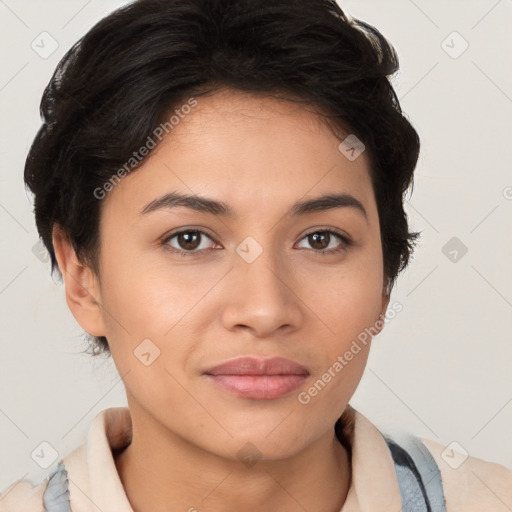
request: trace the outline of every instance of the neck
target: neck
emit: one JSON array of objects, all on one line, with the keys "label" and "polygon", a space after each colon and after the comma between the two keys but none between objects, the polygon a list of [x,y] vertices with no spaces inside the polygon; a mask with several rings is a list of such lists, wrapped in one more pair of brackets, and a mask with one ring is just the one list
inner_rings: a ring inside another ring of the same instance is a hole
[{"label": "neck", "polygon": [[224,512],[236,509],[272,512],[276,510],[320,512],[339,512],[345,502],[351,478],[350,460],[346,450],[336,437],[333,429],[291,458],[276,460],[260,460],[253,464],[244,465],[238,460],[227,459],[202,449],[171,432],[155,421],[147,417],[140,423],[135,418],[141,418],[131,408],[133,421],[133,430],[131,442],[124,450],[114,455],[117,469],[126,493],[134,512],[166,512],[170,510]]}]

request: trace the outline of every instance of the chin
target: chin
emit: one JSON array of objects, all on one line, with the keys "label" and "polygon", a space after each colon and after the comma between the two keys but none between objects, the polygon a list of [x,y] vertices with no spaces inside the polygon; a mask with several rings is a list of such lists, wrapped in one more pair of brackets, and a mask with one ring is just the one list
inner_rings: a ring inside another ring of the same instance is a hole
[{"label": "chin", "polygon": [[209,451],[227,459],[232,460],[239,461],[249,468],[255,466],[258,462],[283,460],[288,459],[294,456],[304,448],[296,443],[291,442],[289,437],[285,443],[283,437],[278,436],[273,440],[266,439],[259,436],[248,436],[238,436],[229,442],[224,444],[223,449],[219,452],[219,444],[214,444]]}]

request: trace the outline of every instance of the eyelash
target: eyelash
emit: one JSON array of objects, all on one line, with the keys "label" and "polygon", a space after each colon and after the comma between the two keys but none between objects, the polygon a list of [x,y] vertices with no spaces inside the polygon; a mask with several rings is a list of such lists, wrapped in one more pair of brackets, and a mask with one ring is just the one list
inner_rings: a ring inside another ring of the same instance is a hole
[{"label": "eyelash", "polygon": [[[335,230],[329,229],[317,229],[305,234],[301,240],[313,234],[320,233],[328,233],[337,237],[342,241],[341,246],[335,249],[325,250],[310,249],[314,252],[323,256],[337,254],[347,249],[353,245],[352,241],[345,235]],[[160,241],[160,245],[165,247],[169,251],[182,257],[195,257],[202,254],[201,253],[206,250],[198,251],[189,251],[179,250],[166,245],[170,240],[179,235],[185,233],[193,233],[203,235],[214,241],[213,238],[203,231],[198,229],[187,229],[185,230],[177,231],[166,237]],[[209,249],[205,251],[212,251],[216,249]]]}]

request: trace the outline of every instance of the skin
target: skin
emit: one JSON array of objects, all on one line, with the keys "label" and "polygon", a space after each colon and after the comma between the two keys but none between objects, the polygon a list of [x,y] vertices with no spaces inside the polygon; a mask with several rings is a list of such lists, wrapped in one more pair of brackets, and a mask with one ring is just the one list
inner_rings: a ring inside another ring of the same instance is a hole
[{"label": "skin", "polygon": [[[61,229],[55,229],[53,238],[58,264],[64,277],[67,303],[79,324],[90,334],[108,337],[113,360],[124,381],[133,424],[132,444],[114,458],[128,497],[135,511],[151,511],[188,510],[226,511],[231,510],[338,512],[345,501],[351,478],[349,454],[335,436],[333,426],[346,407],[364,373],[370,342],[305,406],[297,400],[299,392],[307,390],[348,349],[359,333],[374,325],[390,302],[384,287],[383,262],[378,214],[366,152],[352,162],[338,150],[340,141],[316,113],[284,100],[225,90],[197,99],[198,104],[167,136],[140,168],[123,178],[102,202],[100,278],[79,260]],[[202,373],[207,368],[240,355],[287,357],[306,366],[311,373],[303,386],[286,396],[270,400],[254,400],[232,395],[210,383]],[[237,215],[231,219],[180,207],[138,215],[145,205],[171,190],[205,196],[227,203]],[[293,203],[335,192],[351,194],[363,204],[368,218],[350,206],[311,213],[294,218],[286,215]],[[158,242],[178,229],[193,229],[207,232],[192,249],[176,236],[163,245]],[[250,264],[235,251],[247,236],[253,236],[264,252]],[[134,350],[148,337],[161,353],[148,367],[134,356]],[[341,232],[354,242],[348,247],[333,234],[323,245],[305,235],[330,228]],[[262,457],[249,468],[236,454],[247,443],[253,443]],[[185,252],[187,247],[196,255],[181,257],[170,250]],[[338,254],[323,255],[319,252],[342,247]]]}]

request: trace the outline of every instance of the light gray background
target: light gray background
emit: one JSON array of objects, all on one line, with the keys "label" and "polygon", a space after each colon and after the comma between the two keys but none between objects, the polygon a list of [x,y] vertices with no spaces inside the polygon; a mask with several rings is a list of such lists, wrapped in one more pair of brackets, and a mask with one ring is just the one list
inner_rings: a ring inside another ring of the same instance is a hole
[{"label": "light gray background", "polygon": [[[511,37],[512,7],[511,0],[447,1],[435,0],[339,0],[345,11],[376,26],[397,47],[402,67],[394,82],[404,109],[422,138],[422,154],[416,173],[414,193],[406,205],[414,229],[423,231],[422,241],[408,270],[401,276],[391,299],[402,303],[403,309],[374,340],[368,366],[351,404],[383,430],[404,429],[446,444],[456,441],[472,455],[512,467],[512,379],[511,375],[512,263],[512,150],[510,122],[512,111]],[[104,408],[126,404],[124,389],[112,361],[95,360],[79,353],[86,347],[81,340],[82,331],[67,308],[63,287],[50,279],[49,262],[42,262],[32,251],[38,239],[33,218],[31,197],[24,189],[22,175],[25,156],[40,124],[38,113],[40,97],[56,65],[67,49],[105,14],[126,2],[110,0],[69,1],[0,1],[1,59],[0,77],[1,126],[0,139],[0,222],[2,230],[0,260],[1,356],[0,365],[0,490],[19,477],[36,481],[48,472],[36,464],[30,455],[43,440],[48,442],[63,456],[84,441],[91,419]],[[58,43],[58,49],[44,60],[30,46],[46,30]],[[456,236],[469,250],[454,263],[443,252],[444,245]],[[464,43],[454,30],[470,45],[457,59]]]}]

